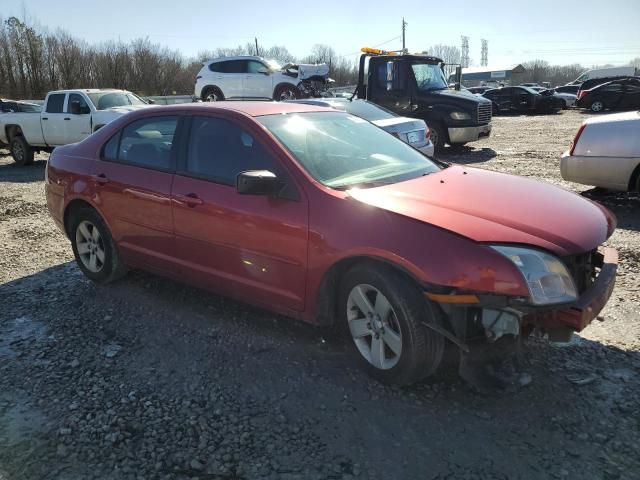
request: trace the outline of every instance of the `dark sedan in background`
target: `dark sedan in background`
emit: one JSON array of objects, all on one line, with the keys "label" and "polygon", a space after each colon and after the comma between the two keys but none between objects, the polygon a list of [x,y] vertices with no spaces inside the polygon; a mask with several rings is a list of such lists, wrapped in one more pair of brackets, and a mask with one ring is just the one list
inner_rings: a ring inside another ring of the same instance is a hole
[{"label": "dark sedan in background", "polygon": [[528,87],[520,86],[506,87],[490,90],[482,95],[493,102],[493,115],[500,113],[554,113],[564,108],[565,104],[563,100],[549,91],[538,92]]},{"label": "dark sedan in background", "polygon": [[629,77],[622,79],[613,81],[599,85],[588,90],[581,90],[577,99],[576,105],[581,108],[587,108],[594,112],[600,112],[606,109],[615,110],[631,110],[640,108],[640,77]]}]

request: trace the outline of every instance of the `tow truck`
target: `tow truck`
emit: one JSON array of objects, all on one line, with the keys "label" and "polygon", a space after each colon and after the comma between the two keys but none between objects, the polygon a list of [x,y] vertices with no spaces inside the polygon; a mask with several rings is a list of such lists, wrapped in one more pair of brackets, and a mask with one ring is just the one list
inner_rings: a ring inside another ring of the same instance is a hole
[{"label": "tow truck", "polygon": [[364,47],[359,62],[359,73],[356,94],[358,98],[367,99],[402,116],[422,119],[426,122],[431,132],[431,138],[436,150],[441,151],[445,144],[460,146],[489,136],[491,132],[492,104],[489,100],[461,90],[460,83],[461,68],[457,66],[455,88],[449,88],[444,72],[445,63],[442,59],[422,53],[409,55],[406,50],[398,51],[388,51]]}]

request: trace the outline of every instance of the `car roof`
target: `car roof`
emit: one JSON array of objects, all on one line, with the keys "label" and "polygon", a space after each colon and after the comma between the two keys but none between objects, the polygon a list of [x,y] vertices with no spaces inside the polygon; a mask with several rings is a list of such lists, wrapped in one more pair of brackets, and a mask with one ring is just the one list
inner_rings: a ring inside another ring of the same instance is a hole
[{"label": "car roof", "polygon": [[264,62],[266,61],[263,57],[247,55],[240,55],[242,56],[237,56],[219,57],[208,60],[203,63],[216,63],[224,61],[237,60],[256,60]]},{"label": "car roof", "polygon": [[[253,117],[269,115],[311,112],[336,112],[336,110],[328,107],[318,106],[301,103],[258,101],[222,101],[220,102],[209,102],[185,104],[177,104],[165,106],[155,106],[149,110],[155,113],[165,111],[182,110],[192,113],[200,111],[225,109],[240,112]],[[147,111],[146,109],[140,110],[140,112]]]}]

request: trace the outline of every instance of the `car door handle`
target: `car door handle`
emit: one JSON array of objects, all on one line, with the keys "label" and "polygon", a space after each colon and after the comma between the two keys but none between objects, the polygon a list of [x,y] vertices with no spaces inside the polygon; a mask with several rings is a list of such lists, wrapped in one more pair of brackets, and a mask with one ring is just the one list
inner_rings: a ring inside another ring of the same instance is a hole
[{"label": "car door handle", "polygon": [[43,117],[42,120],[48,120],[48,117]]},{"label": "car door handle", "polygon": [[102,174],[92,175],[92,178],[96,183],[101,184],[105,184],[109,182],[109,180],[105,174],[104,173],[100,173]]},{"label": "car door handle", "polygon": [[198,197],[195,193],[190,193],[185,195],[179,194],[175,194],[175,198],[191,207],[196,207],[194,206],[199,205],[203,204],[203,200]]},{"label": "car door handle", "polygon": [[69,121],[71,119],[69,117],[65,117],[64,119],[65,121]]}]

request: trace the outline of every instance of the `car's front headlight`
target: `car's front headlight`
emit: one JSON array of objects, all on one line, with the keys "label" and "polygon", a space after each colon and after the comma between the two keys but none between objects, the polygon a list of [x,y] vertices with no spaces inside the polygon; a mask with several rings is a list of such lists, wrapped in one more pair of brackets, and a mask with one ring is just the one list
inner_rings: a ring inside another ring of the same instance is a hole
[{"label": "car's front headlight", "polygon": [[571,302],[577,299],[577,291],[572,278],[565,265],[558,258],[542,251],[520,247],[496,245],[491,247],[512,261],[522,273],[527,283],[532,304],[545,305]]},{"label": "car's front headlight", "polygon": [[455,120],[468,120],[472,117],[467,113],[465,112],[461,112],[455,111],[450,113],[450,117]]}]

